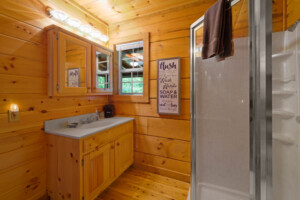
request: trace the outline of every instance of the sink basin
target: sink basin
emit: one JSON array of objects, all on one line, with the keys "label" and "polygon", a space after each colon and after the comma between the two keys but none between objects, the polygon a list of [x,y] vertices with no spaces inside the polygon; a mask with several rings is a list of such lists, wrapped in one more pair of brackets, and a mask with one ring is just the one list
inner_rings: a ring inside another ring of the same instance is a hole
[{"label": "sink basin", "polygon": [[99,128],[113,125],[114,124],[118,121],[112,118],[110,119],[101,119],[101,120],[86,124],[81,124],[83,125],[78,126],[78,128],[83,129],[88,129]]}]

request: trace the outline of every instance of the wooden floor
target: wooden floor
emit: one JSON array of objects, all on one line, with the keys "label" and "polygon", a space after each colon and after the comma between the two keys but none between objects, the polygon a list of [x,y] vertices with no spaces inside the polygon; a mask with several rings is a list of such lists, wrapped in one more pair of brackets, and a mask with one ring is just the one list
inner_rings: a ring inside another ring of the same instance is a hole
[{"label": "wooden floor", "polygon": [[188,195],[189,184],[185,182],[180,181],[170,178],[147,172],[139,170],[132,168],[130,168],[120,177],[106,190],[95,200],[186,200]]}]

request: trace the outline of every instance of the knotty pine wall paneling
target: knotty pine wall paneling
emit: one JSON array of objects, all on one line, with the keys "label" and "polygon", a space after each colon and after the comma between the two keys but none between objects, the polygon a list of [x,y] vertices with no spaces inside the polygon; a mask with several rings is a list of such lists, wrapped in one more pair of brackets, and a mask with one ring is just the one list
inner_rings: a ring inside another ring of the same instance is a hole
[{"label": "knotty pine wall paneling", "polygon": [[[19,199],[38,199],[46,194],[46,142],[42,124],[46,120],[94,112],[95,108],[107,103],[107,96],[71,97],[51,98],[47,97],[47,73],[46,36],[43,28],[51,24],[56,24],[47,15],[45,11],[47,6],[61,9],[104,32],[107,31],[107,25],[100,22],[85,13],[75,9],[66,0],[2,0],[0,6],[0,138],[0,199],[12,200]],[[113,38],[122,37],[139,33],[150,32],[150,89],[150,104],[142,104],[127,102],[122,103],[114,102],[118,115],[132,116],[136,118],[135,129],[135,166],[182,180],[189,181],[190,169],[190,118],[189,75],[189,25],[200,17],[211,4],[207,3],[200,4],[196,2],[191,4],[185,5],[131,20],[109,25],[109,35],[112,39],[110,43],[113,44]],[[158,115],[156,111],[156,60],[160,58],[174,57],[181,56],[182,114],[178,116]],[[7,111],[11,103],[17,103],[20,108],[20,121],[16,123],[8,123]],[[280,9],[276,9],[278,28],[282,27],[280,17],[282,17]]]},{"label": "knotty pine wall paneling", "polygon": [[287,18],[286,19],[286,28],[288,28],[293,25],[296,21],[300,20],[300,0],[285,0],[285,10]]},{"label": "knotty pine wall paneling", "polygon": [[[189,32],[190,25],[196,20],[203,15],[206,10],[213,4],[209,0],[206,4],[197,2],[163,11],[143,17],[138,17],[132,20],[127,20],[109,25],[110,46],[112,49],[114,42],[114,38],[120,38],[132,35],[146,32],[150,32],[150,103],[146,104],[131,102],[113,102],[118,115],[135,117],[135,167],[147,170],[181,180],[188,182],[190,181],[190,90],[190,83]],[[166,58],[171,57],[181,57],[181,116],[163,115],[158,115],[156,106],[157,102],[157,59]],[[242,0],[233,7],[233,25],[235,37],[244,37],[248,35],[248,0]],[[283,19],[282,0],[275,0],[273,3],[273,17],[277,19],[273,23],[274,30],[281,31],[283,28]]]},{"label": "knotty pine wall paneling", "polygon": [[[97,21],[66,4],[62,1],[52,0],[1,0],[0,9],[0,110],[0,199],[10,200],[23,199],[38,199],[46,196],[46,180],[47,176],[46,155],[46,143],[45,134],[43,130],[43,122],[47,120],[95,112],[95,108],[100,109],[108,101],[107,96],[67,97],[52,98],[47,96],[47,68],[46,35],[43,29],[47,26],[56,23],[48,17],[46,13],[46,6],[50,6],[64,9],[71,15],[78,18],[83,22],[92,24],[103,32],[107,32],[107,25]],[[8,116],[7,112],[11,103],[18,103],[20,110],[20,122],[8,123]]]}]

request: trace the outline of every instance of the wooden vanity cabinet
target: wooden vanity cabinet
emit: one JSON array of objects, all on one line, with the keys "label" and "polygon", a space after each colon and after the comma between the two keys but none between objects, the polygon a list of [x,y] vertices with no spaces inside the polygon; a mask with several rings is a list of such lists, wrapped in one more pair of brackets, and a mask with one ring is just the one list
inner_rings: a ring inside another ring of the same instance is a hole
[{"label": "wooden vanity cabinet", "polygon": [[93,200],[127,169],[131,165],[133,164],[133,121],[131,121],[112,128],[86,137],[81,139],[75,139],[57,135],[47,134],[47,191],[51,200],[63,199],[82,200]]},{"label": "wooden vanity cabinet", "polygon": [[113,70],[112,69],[112,59],[113,55],[112,51],[100,45],[54,25],[52,25],[46,28],[47,32],[48,60],[48,96],[64,96],[105,95],[112,94],[113,90],[112,85]]}]

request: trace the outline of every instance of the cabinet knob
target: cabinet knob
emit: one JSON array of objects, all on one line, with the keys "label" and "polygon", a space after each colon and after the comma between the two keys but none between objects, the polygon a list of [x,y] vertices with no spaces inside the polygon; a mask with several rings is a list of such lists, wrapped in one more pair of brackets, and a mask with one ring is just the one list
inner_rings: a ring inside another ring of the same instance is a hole
[{"label": "cabinet knob", "polygon": [[117,146],[120,146],[120,144],[121,143],[117,142]]}]

